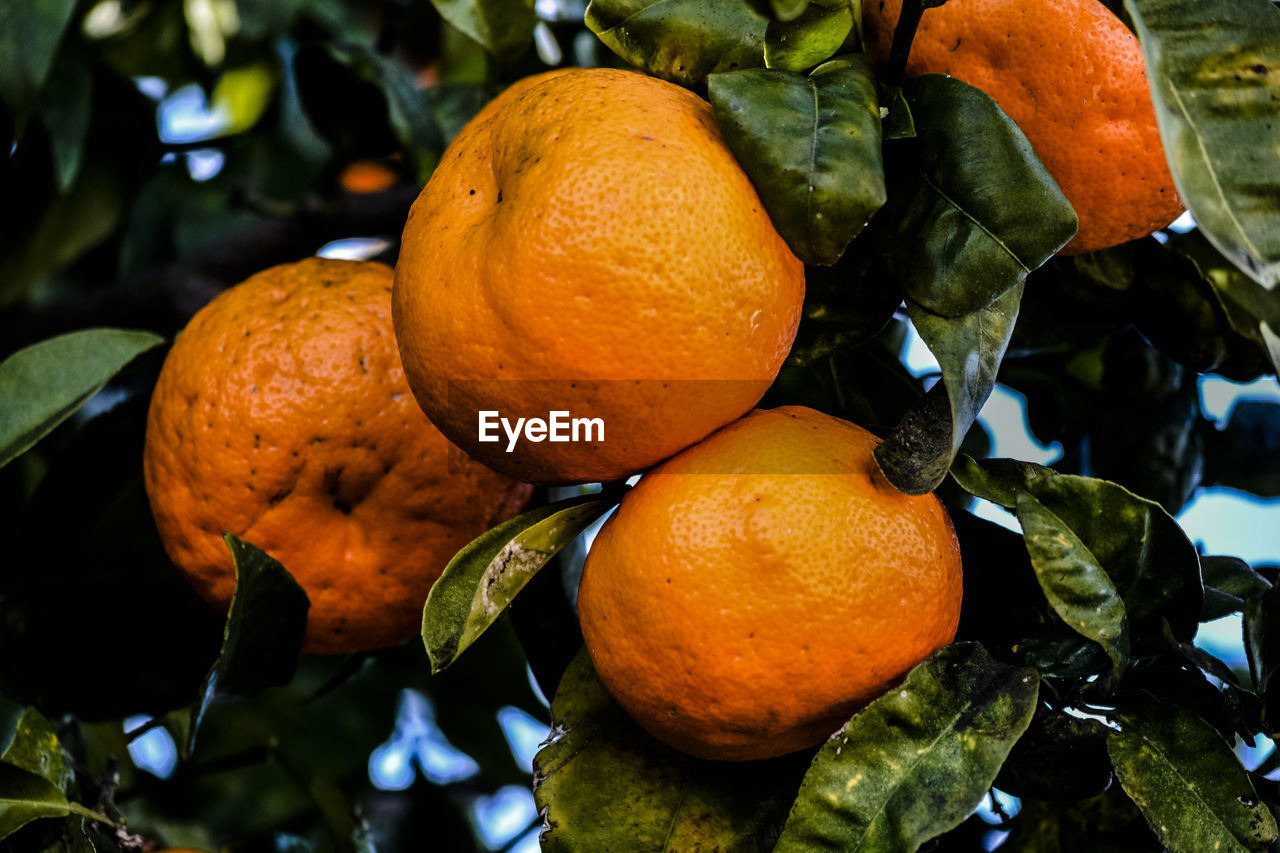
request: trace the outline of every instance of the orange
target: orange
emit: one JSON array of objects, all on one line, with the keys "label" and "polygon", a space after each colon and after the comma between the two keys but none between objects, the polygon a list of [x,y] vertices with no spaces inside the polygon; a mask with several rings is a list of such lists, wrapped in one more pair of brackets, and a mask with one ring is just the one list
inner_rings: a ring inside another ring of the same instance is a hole
[{"label": "orange", "polygon": [[517,512],[531,489],[461,457],[423,416],[406,386],[390,320],[391,270],[382,264],[313,259],[265,270],[221,294],[195,315],[168,354],[152,398],[146,435],[145,485],[166,551],[204,598],[225,610],[234,591],[234,566],[222,537],[225,530],[263,549],[291,572],[311,598],[304,650],[336,654],[402,643],[420,632],[422,605],[433,582],[456,551],[495,523]]},{"label": "orange", "polygon": [[[945,5],[925,11],[910,52],[907,74],[946,73],[986,91],[1019,126],[1078,214],[1080,230],[1063,252],[1076,253],[1096,250],[1145,236],[1171,223],[1183,210],[1163,153],[1140,48],[1134,35],[1098,0],[949,0]],[[869,51],[886,63],[902,0],[874,0],[864,5],[864,25]]]},{"label": "orange", "polygon": [[[708,103],[680,87],[635,72],[595,69],[554,72],[519,82],[484,109],[455,139],[411,210],[403,235],[393,300],[395,327],[410,386],[433,423],[466,452],[510,476],[543,484],[620,479],[667,458],[751,409],[774,379],[795,336],[804,294],[803,266],[776,233],[750,181],[724,145]],[[603,441],[507,443],[479,441],[479,411],[542,419],[554,410],[603,422]]]},{"label": "orange", "polygon": [[935,495],[907,496],[884,480],[871,456],[878,439],[860,427],[800,406],[754,411],[645,475],[602,528],[587,557],[577,604],[587,648],[602,683],[640,725],[670,745],[701,758],[735,760],[766,758],[812,746],[839,728],[858,708],[890,687],[917,663],[954,638],[963,594],[960,553],[948,515]]},{"label": "orange", "polygon": [[400,183],[401,179],[398,173],[387,161],[366,159],[352,162],[345,167],[339,177],[340,186],[348,192],[360,194],[372,193],[384,191]]}]

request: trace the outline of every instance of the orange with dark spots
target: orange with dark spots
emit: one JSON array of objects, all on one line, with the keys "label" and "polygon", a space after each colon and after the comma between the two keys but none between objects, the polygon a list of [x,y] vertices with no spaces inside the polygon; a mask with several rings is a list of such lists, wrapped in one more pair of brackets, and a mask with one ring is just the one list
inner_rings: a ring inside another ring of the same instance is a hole
[{"label": "orange with dark spots", "polygon": [[[1063,251],[1068,254],[1098,250],[1147,235],[1169,224],[1184,210],[1164,156],[1139,43],[1125,25],[1098,0],[951,0],[942,6],[925,10],[909,56],[907,74],[946,73],[984,90],[1019,126],[1079,216],[1079,231]],[[862,6],[867,49],[885,64],[903,0],[871,0]]]},{"label": "orange with dark spots", "polygon": [[166,551],[205,599],[225,610],[234,592],[234,565],[222,535],[227,531],[263,549],[291,572],[311,598],[304,650],[321,653],[354,652],[402,643],[419,633],[425,596],[449,559],[466,543],[521,508],[531,488],[495,473],[462,455],[424,418],[405,381],[390,319],[391,269],[380,264],[314,258],[266,270],[222,293],[194,316],[168,355],[152,397],[147,429],[144,467],[147,492]]},{"label": "orange with dark spots", "polygon": [[[459,133],[414,205],[403,233],[393,300],[396,331],[410,386],[431,420],[457,445],[497,470],[534,483],[567,483],[617,479],[648,468],[750,410],[773,382],[796,334],[804,292],[803,266],[777,234],[750,181],[725,146],[708,103],[678,86],[637,73],[606,69],[556,71],[520,81],[487,106]],[[488,410],[509,417],[542,417],[556,410],[604,422],[604,442],[523,441],[508,453],[508,441],[479,442],[478,412]]]},{"label": "orange with dark spots", "polygon": [[588,553],[577,604],[587,649],[605,687],[642,727],[672,746],[704,759],[757,760],[813,746],[839,728],[857,709],[889,688],[917,663],[954,639],[963,591],[960,552],[947,512],[935,495],[903,495],[882,477],[871,455],[879,440],[858,426],[800,406],[754,411],[646,474],[603,527]]}]

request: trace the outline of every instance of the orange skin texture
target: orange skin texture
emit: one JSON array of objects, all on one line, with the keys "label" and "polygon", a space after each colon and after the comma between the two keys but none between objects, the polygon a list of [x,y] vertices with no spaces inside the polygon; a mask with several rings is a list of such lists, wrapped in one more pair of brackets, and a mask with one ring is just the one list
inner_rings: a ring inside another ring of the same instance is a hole
[{"label": "orange skin texture", "polygon": [[[707,102],[677,86],[630,71],[596,69],[553,72],[521,81],[488,105],[455,139],[409,214],[396,273],[393,316],[409,383],[428,416],[455,444],[497,470],[533,483],[567,483],[619,479],[660,462],[748,411],[771,385],[794,339],[804,295],[803,267],[774,229],[749,180],[724,145]],[[505,442],[479,443],[477,414],[482,408],[510,416],[544,417],[553,409],[605,420],[605,440],[601,443],[521,443],[509,454]]]},{"label": "orange skin texture", "polygon": [[523,507],[532,489],[486,469],[454,449],[418,409],[405,381],[390,321],[391,269],[380,264],[314,258],[266,270],[219,295],[192,318],[166,358],[149,410],[144,465],[146,490],[167,553],[206,600],[225,611],[235,590],[234,564],[222,536],[226,530],[266,551],[290,570],[311,600],[304,651],[342,654],[400,644],[420,633],[422,607],[432,583],[461,546]]},{"label": "orange skin texture", "polygon": [[[1096,0],[1059,0],[1029,3],[1022,0],[951,0],[943,6],[925,10],[907,63],[907,74],[946,73],[984,90],[1019,126],[1078,214],[1080,230],[1063,251],[1066,255],[1097,250],[1142,237],[1171,223],[1183,210],[1164,156],[1138,40],[1113,13]],[[868,51],[886,65],[902,0],[873,0],[862,7]]]},{"label": "orange skin texture", "polygon": [[935,495],[909,496],[895,490],[880,474],[870,454],[879,440],[858,426],[801,406],[754,411],[645,475],[601,530],[588,555],[577,602],[586,646],[603,684],[636,721],[656,737],[696,757],[723,760],[755,760],[814,746],[839,728],[860,707],[888,689],[914,665],[954,639],[963,591],[960,553],[949,517]]}]

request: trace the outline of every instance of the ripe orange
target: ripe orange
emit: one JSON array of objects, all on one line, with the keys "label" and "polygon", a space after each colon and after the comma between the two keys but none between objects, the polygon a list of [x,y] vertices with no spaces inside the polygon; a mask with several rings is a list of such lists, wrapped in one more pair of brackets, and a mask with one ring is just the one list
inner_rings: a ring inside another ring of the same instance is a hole
[{"label": "ripe orange", "polygon": [[[629,71],[594,69],[555,72],[519,82],[479,114],[455,139],[409,214],[397,267],[393,306],[396,331],[410,385],[426,413],[445,435],[483,463],[523,480],[553,484],[617,479],[656,464],[751,409],[772,382],[795,336],[803,298],[803,267],[775,231],[749,180],[725,146],[707,103],[678,86]],[[523,441],[509,454],[507,441],[478,441],[478,412],[497,411],[504,417],[541,417],[555,410],[604,421],[604,442],[562,443]]]},{"label": "ripe orange", "polygon": [[364,159],[349,163],[343,170],[339,177],[339,183],[344,190],[352,193],[363,194],[381,192],[397,185],[401,179],[396,170],[385,160]]},{"label": "ripe orange", "polygon": [[[1172,222],[1183,210],[1163,153],[1140,48],[1134,35],[1098,0],[1039,0],[951,0],[945,5],[925,11],[910,52],[907,74],[947,73],[986,91],[1019,126],[1078,214],[1080,230],[1063,252],[1088,252],[1142,237]],[[902,0],[874,0],[864,5],[864,25],[869,50],[885,63]]]},{"label": "ripe orange", "polygon": [[801,406],[753,411],[644,476],[602,528],[589,553],[579,592],[578,608],[587,648],[602,682],[633,718],[653,735],[690,754],[710,759],[745,760],[769,757],[815,745],[930,653],[951,641],[958,625],[962,588],[961,559],[949,516],[935,495],[907,496],[884,480],[870,454],[879,441],[860,427]]},{"label": "ripe orange", "polygon": [[234,591],[234,566],[222,536],[228,530],[277,558],[309,593],[311,606],[304,649],[331,654],[400,644],[420,632],[422,602],[449,559],[467,542],[520,508],[531,489],[461,457],[421,414],[405,382],[390,320],[391,270],[382,264],[312,259],[267,270],[224,292],[194,316],[169,353],[152,397],[146,437],[145,483],[157,525],[169,555],[204,598],[225,610]]}]

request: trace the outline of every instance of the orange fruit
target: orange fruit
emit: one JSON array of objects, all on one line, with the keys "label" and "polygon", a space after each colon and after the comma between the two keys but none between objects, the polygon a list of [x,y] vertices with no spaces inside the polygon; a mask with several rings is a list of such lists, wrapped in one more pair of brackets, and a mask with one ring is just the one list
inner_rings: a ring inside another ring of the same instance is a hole
[{"label": "orange fruit", "polygon": [[384,191],[400,183],[401,179],[399,174],[387,161],[366,159],[352,162],[345,167],[339,177],[340,186],[348,192],[360,194],[372,193]]},{"label": "orange fruit", "polygon": [[[1164,156],[1150,97],[1143,56],[1135,36],[1098,0],[1058,0],[1027,3],[1022,0],[951,0],[943,6],[925,10],[907,62],[907,74],[947,73],[987,92],[1019,126],[1078,214],[1080,230],[1064,250],[1065,254],[1097,250],[1148,235],[1172,222],[1183,210]],[[886,63],[902,0],[875,0],[864,5],[864,26],[869,51]]]},{"label": "orange fruit", "polygon": [[290,570],[311,598],[304,650],[322,653],[350,652],[398,644],[420,633],[422,602],[449,559],[468,541],[519,510],[531,489],[462,457],[421,414],[405,382],[390,320],[391,269],[379,264],[313,258],[263,271],[218,296],[194,316],[167,356],[151,400],[145,444],[145,485],[166,551],[205,599],[225,610],[234,590],[234,565],[222,537],[226,530],[264,550]]},{"label": "orange fruit", "polygon": [[[620,479],[665,459],[751,409],[775,378],[795,335],[803,299],[803,266],[776,233],[750,181],[724,145],[708,103],[678,86],[630,71],[596,69],[553,72],[519,82],[483,110],[456,138],[409,213],[396,272],[393,317],[409,383],[426,413],[451,441],[495,469],[533,483],[568,483]],[[499,412],[501,417],[545,418],[555,410],[601,421],[604,441],[522,441],[508,453],[509,441],[479,441],[479,412]]]},{"label": "orange fruit", "polygon": [[812,746],[839,728],[855,710],[890,687],[914,665],[954,638],[963,594],[960,553],[948,515],[937,497],[904,495],[883,479],[871,455],[879,440],[860,427],[802,406],[754,411],[643,476],[602,529],[588,553],[577,606],[588,651],[603,684],[639,724],[666,743],[697,757],[726,760],[759,760]]}]

